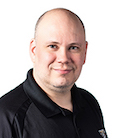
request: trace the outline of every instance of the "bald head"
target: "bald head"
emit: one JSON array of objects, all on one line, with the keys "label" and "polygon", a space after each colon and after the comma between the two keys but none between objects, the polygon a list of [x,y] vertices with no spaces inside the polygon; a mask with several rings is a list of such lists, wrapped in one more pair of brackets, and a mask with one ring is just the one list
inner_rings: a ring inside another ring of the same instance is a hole
[{"label": "bald head", "polygon": [[35,39],[37,34],[38,28],[41,26],[39,25],[43,23],[47,24],[47,20],[51,20],[60,21],[60,20],[66,24],[66,22],[70,21],[74,23],[75,25],[80,27],[84,34],[85,36],[85,28],[83,23],[79,17],[74,13],[66,9],[60,8],[56,8],[58,9],[53,9],[44,13],[45,14],[41,15],[36,24],[35,29]]},{"label": "bald head", "polygon": [[30,45],[30,53],[34,66],[34,70],[33,74],[36,81],[45,91],[51,93],[63,91],[65,94],[65,91],[69,91],[69,94],[71,88],[79,76],[83,65],[85,63],[87,47],[87,43],[85,39],[84,27],[81,21],[76,14],[75,14],[68,10],[64,9],[54,9],[47,12],[40,17],[36,25],[36,27],[35,38],[31,40]]}]

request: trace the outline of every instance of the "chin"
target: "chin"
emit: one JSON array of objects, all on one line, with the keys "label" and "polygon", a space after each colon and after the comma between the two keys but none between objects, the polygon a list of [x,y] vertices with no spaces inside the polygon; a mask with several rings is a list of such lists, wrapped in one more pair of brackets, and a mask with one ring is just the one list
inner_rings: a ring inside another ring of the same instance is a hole
[{"label": "chin", "polygon": [[63,83],[57,84],[55,83],[53,86],[53,87],[63,89],[65,89],[73,86],[74,83],[67,82],[69,83],[65,83],[61,84]]}]

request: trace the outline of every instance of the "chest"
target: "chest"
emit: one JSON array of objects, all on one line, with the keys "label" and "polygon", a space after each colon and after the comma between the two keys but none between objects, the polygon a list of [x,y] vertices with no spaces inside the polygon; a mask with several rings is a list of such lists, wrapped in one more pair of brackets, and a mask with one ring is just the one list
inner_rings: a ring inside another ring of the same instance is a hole
[{"label": "chest", "polygon": [[26,117],[25,117],[23,133],[23,138],[102,138],[102,137],[97,130],[102,129],[101,123],[96,116],[92,113],[89,114],[88,110],[84,110],[84,111],[77,115],[70,114],[65,116],[61,114],[59,114],[49,118],[47,118],[35,107],[33,108],[32,106],[32,109],[28,111]]}]

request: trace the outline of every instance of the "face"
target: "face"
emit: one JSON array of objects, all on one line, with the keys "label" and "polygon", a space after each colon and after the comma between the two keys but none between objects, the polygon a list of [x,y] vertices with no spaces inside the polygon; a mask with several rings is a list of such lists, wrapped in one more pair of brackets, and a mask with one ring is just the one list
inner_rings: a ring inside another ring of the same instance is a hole
[{"label": "face", "polygon": [[63,18],[65,22],[61,21],[63,20],[59,18],[54,19],[50,18],[44,19],[39,26],[36,38],[31,41],[30,48],[30,53],[32,60],[34,64],[34,77],[37,82],[42,88],[47,89],[53,90],[61,88],[71,88],[79,76],[82,68],[82,66],[85,62],[86,53],[87,45],[84,34],[82,26],[78,23],[76,25],[75,21],[71,21],[67,18],[64,19],[65,15]]}]

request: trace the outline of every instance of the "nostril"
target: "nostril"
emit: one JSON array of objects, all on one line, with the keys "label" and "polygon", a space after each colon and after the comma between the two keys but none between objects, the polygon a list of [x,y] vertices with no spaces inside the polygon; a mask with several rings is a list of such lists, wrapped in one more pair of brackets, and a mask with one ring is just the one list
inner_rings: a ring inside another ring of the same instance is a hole
[{"label": "nostril", "polygon": [[71,61],[69,59],[65,59],[61,58],[57,60],[58,63],[67,64]]}]

